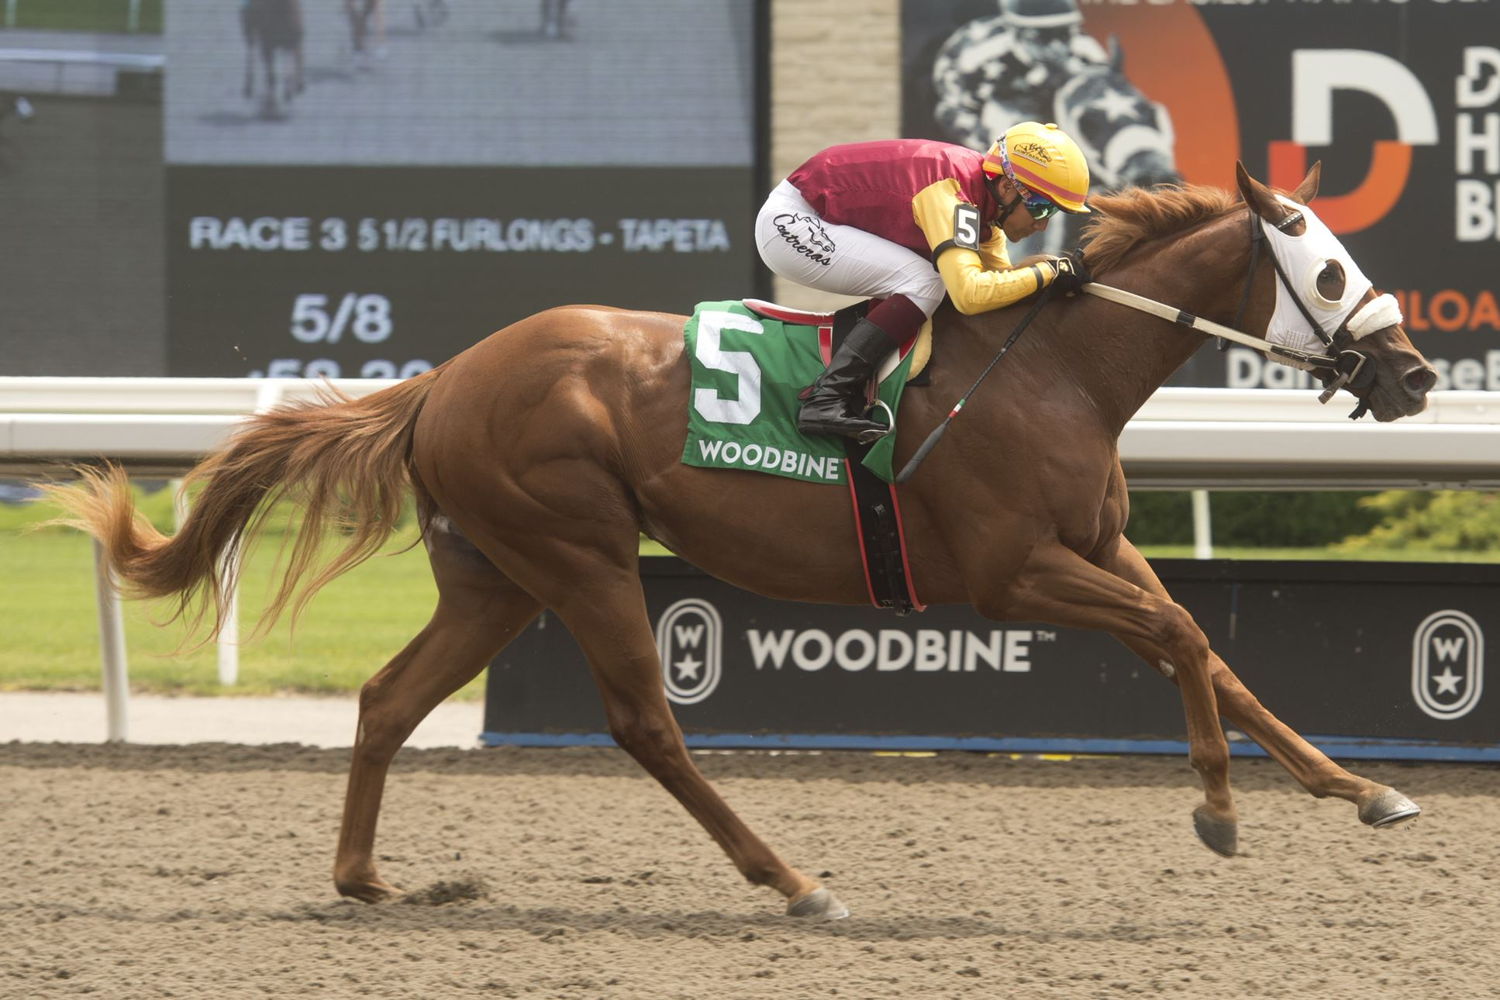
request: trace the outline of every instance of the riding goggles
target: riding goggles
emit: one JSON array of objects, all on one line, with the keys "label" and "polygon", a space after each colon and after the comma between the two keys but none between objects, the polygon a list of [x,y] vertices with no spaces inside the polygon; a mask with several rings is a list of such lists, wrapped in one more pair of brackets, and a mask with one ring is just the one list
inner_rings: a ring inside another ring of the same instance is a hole
[{"label": "riding goggles", "polygon": [[1059,205],[1044,196],[1036,194],[1017,182],[1016,187],[1022,199],[1022,204],[1033,219],[1039,221],[1046,220],[1061,210]]}]

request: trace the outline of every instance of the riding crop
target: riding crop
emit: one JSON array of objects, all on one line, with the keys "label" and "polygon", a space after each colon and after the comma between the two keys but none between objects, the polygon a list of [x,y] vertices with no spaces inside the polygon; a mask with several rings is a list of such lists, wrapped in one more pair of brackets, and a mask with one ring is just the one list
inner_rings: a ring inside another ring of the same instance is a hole
[{"label": "riding crop", "polygon": [[1049,284],[1010,334],[997,354],[941,422],[928,436],[895,478],[895,483],[906,483],[945,433],[951,423],[962,410],[969,399],[990,372],[1011,348],[1025,329],[1049,300],[1055,290],[1055,284]]}]

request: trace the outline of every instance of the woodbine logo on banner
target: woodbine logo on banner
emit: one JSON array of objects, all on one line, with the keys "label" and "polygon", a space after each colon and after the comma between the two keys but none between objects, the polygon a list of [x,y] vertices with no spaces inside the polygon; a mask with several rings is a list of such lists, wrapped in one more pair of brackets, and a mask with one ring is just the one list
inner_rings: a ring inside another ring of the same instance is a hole
[{"label": "woodbine logo on banner", "polygon": [[[790,669],[813,672],[836,668],[850,673],[911,671],[917,673],[996,671],[1025,674],[1032,670],[1031,647],[1035,641],[1055,642],[1057,633],[1026,628],[994,628],[982,633],[967,629],[854,628],[834,631],[820,628],[748,629],[741,635],[754,671]],[[1482,629],[1471,615],[1459,610],[1449,609],[1431,613],[1418,627],[1413,640],[1412,689],[1416,706],[1433,719],[1453,719],[1468,714],[1478,704],[1483,692],[1484,639]],[[710,601],[687,597],[669,606],[654,626],[668,698],[676,704],[689,705],[703,702],[717,689],[723,670],[725,634],[722,615]]]},{"label": "woodbine logo on banner", "polygon": [[1459,718],[1471,712],[1479,703],[1483,690],[1484,641],[1482,629],[1474,618],[1463,610],[1447,609],[1430,614],[1417,628],[1413,643],[1412,692],[1417,705],[1426,715],[1442,720]]},{"label": "woodbine logo on banner", "polygon": [[[830,668],[855,673],[868,670],[878,673],[909,671],[917,673],[994,671],[1024,674],[1032,669],[1031,648],[1036,641],[1055,642],[1056,632],[1018,628],[995,628],[982,632],[965,629],[854,628],[835,631],[819,628],[750,629],[738,636],[747,645],[750,662],[756,671],[785,669],[815,672]],[[714,692],[722,675],[724,633],[723,618],[712,602],[687,597],[670,605],[657,620],[655,631],[669,700],[685,706],[702,702]]]},{"label": "woodbine logo on banner", "polygon": [[[1108,635],[1032,622],[995,622],[960,606],[940,605],[903,620],[863,607],[780,602],[739,590],[672,558],[642,559],[641,575],[666,689],[685,734],[707,746],[872,746],[929,749],[943,741],[1006,740],[1181,740],[1184,726],[1180,701],[1171,683]],[[1336,739],[1424,741],[1449,747],[1489,747],[1500,760],[1500,703],[1483,696],[1484,632],[1500,628],[1500,566],[1159,560],[1155,567],[1177,600],[1192,611],[1217,650],[1273,710],[1298,731]],[[505,743],[608,742],[607,724],[579,647],[555,616],[544,612],[489,667],[485,739]]]},{"label": "woodbine logo on banner", "polygon": [[[1380,287],[1398,297],[1409,334],[1439,372],[1438,388],[1500,391],[1500,37],[1494,0],[1406,0],[1211,2],[1200,0],[1081,0],[1076,59],[1068,67],[1018,78],[1001,60],[962,59],[963,52],[996,45],[1007,29],[995,13],[978,16],[964,0],[903,0],[903,132],[973,144],[987,132],[972,125],[1028,117],[1072,123],[1098,177],[1121,176],[1121,159],[1145,151],[1146,133],[1129,127],[1114,91],[1067,85],[1097,69],[1096,57],[1113,40],[1119,51],[1119,73],[1170,116],[1171,149],[1151,151],[1168,158],[1183,181],[1232,188],[1235,159],[1281,188],[1293,188],[1313,160],[1323,161],[1322,188],[1312,206]],[[1313,386],[1309,377],[1242,348],[1201,352],[1173,379],[1174,384],[1285,388]]]}]

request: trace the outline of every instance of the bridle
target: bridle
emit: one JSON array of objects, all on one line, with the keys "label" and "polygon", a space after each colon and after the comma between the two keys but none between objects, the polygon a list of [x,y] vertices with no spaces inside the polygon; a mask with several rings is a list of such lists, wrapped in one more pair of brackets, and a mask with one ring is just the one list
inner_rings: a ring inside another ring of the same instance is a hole
[{"label": "bridle", "polygon": [[[1273,248],[1267,248],[1266,225],[1283,232],[1303,219],[1303,213],[1294,210],[1278,223],[1265,222],[1251,206],[1248,210],[1251,248],[1245,283],[1231,328],[1142,296],[1093,281],[1080,287],[1081,291],[1169,320],[1218,338],[1222,349],[1232,341],[1316,374],[1326,385],[1318,400],[1325,404],[1341,389],[1346,388],[1360,400],[1350,419],[1358,419],[1368,412],[1368,402],[1359,393],[1372,385],[1376,374],[1369,355],[1350,346],[1370,333],[1400,322],[1400,313],[1393,297],[1386,294],[1351,308],[1330,335],[1316,319],[1288,277],[1285,269]],[[1254,279],[1263,251],[1274,267],[1282,291],[1287,294],[1318,339],[1326,346],[1327,353],[1314,353],[1244,334],[1238,328],[1248,307]]]},{"label": "bridle", "polygon": [[[1290,281],[1280,260],[1274,252],[1267,252],[1282,288],[1289,295],[1304,319],[1324,346],[1337,353],[1333,356],[1304,354],[1300,360],[1324,382],[1325,388],[1318,398],[1325,404],[1340,388],[1347,388],[1361,400],[1350,419],[1362,417],[1369,407],[1356,390],[1366,390],[1375,380],[1374,366],[1366,367],[1369,355],[1348,346],[1372,330],[1361,325],[1359,334],[1351,332],[1351,325],[1364,312],[1363,307],[1355,305],[1329,336],[1313,315]],[[1266,243],[1264,220],[1251,208],[1248,213],[1250,227],[1251,253],[1244,287],[1234,323],[1237,328],[1247,307],[1259,258]],[[1302,212],[1294,210],[1274,226],[1282,233],[1303,219]]]},{"label": "bridle", "polygon": [[[1261,339],[1138,294],[1092,281],[1078,286],[1078,290],[1188,327],[1227,342],[1237,343],[1317,374],[1326,382],[1318,401],[1325,403],[1342,388],[1348,388],[1359,401],[1349,418],[1358,419],[1368,412],[1368,402],[1355,391],[1366,389],[1375,381],[1375,369],[1368,355],[1347,346],[1373,332],[1401,322],[1400,310],[1393,297],[1386,293],[1349,309],[1330,335],[1317,320],[1291,284],[1273,246],[1264,250],[1271,260],[1283,290],[1291,296],[1299,312],[1331,354],[1317,354]],[[995,356],[940,423],[927,436],[893,480],[897,483],[907,483],[977,390],[1057,290],[1055,283],[1046,285]],[[1302,212],[1294,210],[1278,223],[1266,223],[1249,205],[1251,251],[1243,291],[1233,324],[1239,326],[1247,309],[1259,260],[1267,241],[1264,226],[1274,226],[1280,233],[1303,219]],[[1006,214],[1019,204],[1019,197]]]}]

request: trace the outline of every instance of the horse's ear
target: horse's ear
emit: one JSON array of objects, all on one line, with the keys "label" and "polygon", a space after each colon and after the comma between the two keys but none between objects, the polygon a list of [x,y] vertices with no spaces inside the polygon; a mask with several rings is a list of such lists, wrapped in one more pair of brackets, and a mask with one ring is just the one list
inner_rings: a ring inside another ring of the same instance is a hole
[{"label": "horse's ear", "polygon": [[1116,35],[1111,34],[1107,40],[1107,51],[1111,70],[1117,73],[1123,72],[1123,50]]},{"label": "horse's ear", "polygon": [[1285,215],[1285,210],[1277,201],[1271,190],[1250,176],[1242,162],[1236,161],[1236,178],[1238,187],[1245,202],[1263,218],[1276,220]]},{"label": "horse's ear", "polygon": [[1305,205],[1310,203],[1316,196],[1319,188],[1321,169],[1321,160],[1314,162],[1305,177],[1293,192],[1291,192],[1291,197]]}]

